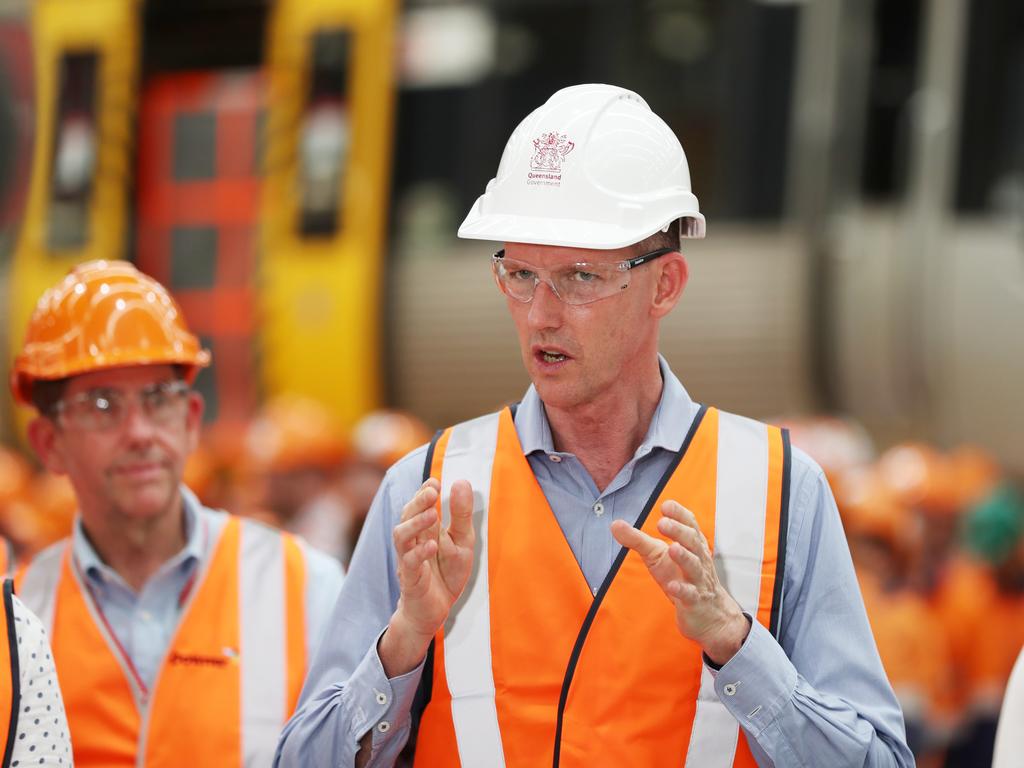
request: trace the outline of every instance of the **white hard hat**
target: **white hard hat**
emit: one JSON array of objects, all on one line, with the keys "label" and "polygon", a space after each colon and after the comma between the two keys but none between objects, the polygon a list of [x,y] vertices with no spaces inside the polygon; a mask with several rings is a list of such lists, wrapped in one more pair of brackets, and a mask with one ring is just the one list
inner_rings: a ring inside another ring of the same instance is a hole
[{"label": "white hard hat", "polygon": [[688,165],[680,141],[637,93],[615,86],[589,83],[561,89],[522,121],[508,140],[496,174],[457,231],[462,238],[598,249],[615,249],[635,244],[684,217],[683,237],[704,238],[706,224],[691,189]]}]

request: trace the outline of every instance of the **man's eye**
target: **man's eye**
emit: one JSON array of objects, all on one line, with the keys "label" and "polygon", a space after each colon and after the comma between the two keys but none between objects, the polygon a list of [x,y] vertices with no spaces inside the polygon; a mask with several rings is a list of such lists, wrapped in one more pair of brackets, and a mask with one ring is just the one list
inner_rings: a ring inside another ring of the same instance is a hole
[{"label": "man's eye", "polygon": [[525,269],[518,269],[509,272],[511,279],[522,281],[532,281],[535,276],[532,271]]},{"label": "man's eye", "polygon": [[591,282],[599,280],[600,276],[596,273],[590,272],[583,270],[575,270],[572,274],[571,279],[577,282]]}]

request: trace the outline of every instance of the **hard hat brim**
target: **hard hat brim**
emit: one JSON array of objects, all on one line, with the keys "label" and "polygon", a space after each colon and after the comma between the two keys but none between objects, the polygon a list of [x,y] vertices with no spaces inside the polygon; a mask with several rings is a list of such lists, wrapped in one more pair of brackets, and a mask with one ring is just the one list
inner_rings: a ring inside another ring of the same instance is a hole
[{"label": "hard hat brim", "polygon": [[[601,250],[612,250],[633,245],[662,230],[667,222],[660,222],[639,230],[635,227],[626,228],[616,224],[574,219],[556,219],[504,214],[481,214],[479,199],[458,230],[458,238],[521,243]],[[702,239],[705,235],[705,220],[701,213],[688,213],[684,216],[690,220],[689,226],[684,228],[683,237]]]}]

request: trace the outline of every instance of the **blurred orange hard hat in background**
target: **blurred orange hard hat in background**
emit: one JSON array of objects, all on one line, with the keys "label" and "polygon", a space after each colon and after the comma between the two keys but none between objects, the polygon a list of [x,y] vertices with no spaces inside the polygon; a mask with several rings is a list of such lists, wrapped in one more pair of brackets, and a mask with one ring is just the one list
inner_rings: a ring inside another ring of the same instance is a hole
[{"label": "blurred orange hard hat in background", "polygon": [[352,438],[355,453],[361,458],[376,464],[385,469],[416,448],[430,441],[434,433],[421,420],[408,413],[395,410],[379,410],[368,414],[358,421],[353,429]]},{"label": "blurred orange hard hat in background", "polygon": [[894,446],[883,453],[877,464],[881,479],[902,505],[930,514],[942,516],[955,515],[959,511],[958,497],[949,459],[932,446],[922,443],[909,442]]},{"label": "blurred orange hard hat in background", "polygon": [[1003,472],[999,463],[991,453],[976,445],[964,444],[953,450],[949,455],[951,474],[958,508],[962,511],[966,511],[987,497],[1002,482]]},{"label": "blurred orange hard hat in background", "polygon": [[900,501],[874,467],[861,467],[844,472],[834,481],[834,492],[847,536],[868,536],[883,540],[895,547],[900,554],[908,554],[917,542],[915,524],[907,509]]},{"label": "blurred orange hard hat in background", "polygon": [[77,266],[60,283],[43,293],[30,319],[22,349],[15,361],[11,375],[12,392],[19,403],[30,404],[33,383],[38,380],[55,380],[91,371],[128,365],[175,364],[184,366],[187,380],[191,382],[199,368],[210,364],[210,355],[188,329],[180,308],[163,286],[125,261],[90,261]]},{"label": "blurred orange hard hat in background", "polygon": [[338,468],[349,455],[350,445],[344,430],[327,407],[318,401],[308,397],[285,393],[273,398],[267,402],[250,424],[245,441],[246,463],[251,471],[287,471],[309,467],[328,469]]}]

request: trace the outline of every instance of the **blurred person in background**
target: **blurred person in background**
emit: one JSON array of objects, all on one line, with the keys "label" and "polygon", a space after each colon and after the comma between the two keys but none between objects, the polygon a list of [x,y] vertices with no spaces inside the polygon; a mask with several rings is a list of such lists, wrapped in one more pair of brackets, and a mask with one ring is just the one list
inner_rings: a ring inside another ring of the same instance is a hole
[{"label": "blurred person in background", "polygon": [[14,543],[22,538],[22,533],[18,528],[21,516],[17,513],[20,501],[28,486],[31,476],[31,469],[26,461],[17,452],[0,445],[0,576],[5,578],[13,576],[16,564],[17,554]]},{"label": "blurred person in background", "polygon": [[836,477],[833,486],[864,600],[873,635],[887,676],[900,702],[904,714],[908,743],[920,766],[941,766],[956,723],[956,702],[952,695],[953,683],[952,660],[945,628],[929,603],[910,586],[909,574],[922,540],[921,527],[908,509],[902,506],[880,478],[875,466],[847,469]]},{"label": "blurred person in background", "polygon": [[19,594],[49,629],[73,741],[75,763],[80,766],[237,766],[269,763],[280,727],[294,706],[305,671],[343,578],[337,563],[293,538],[256,523],[204,508],[181,482],[186,458],[197,445],[204,400],[189,385],[209,359],[164,287],[125,262],[94,261],[80,265],[39,299],[10,378],[16,399],[37,409],[28,427],[29,442],[49,472],[67,476],[77,499],[77,515],[71,536],[36,555],[20,577]]},{"label": "blurred person in background", "polygon": [[524,120],[510,138],[496,174],[458,232],[464,238],[504,241],[491,266],[519,335],[522,358],[533,383],[519,405],[457,426],[390,469],[374,502],[333,619],[339,641],[324,645],[313,664],[298,711],[283,732],[277,763],[284,766],[392,765],[417,720],[416,765],[706,765],[911,766],[898,705],[875,649],[835,505],[822,472],[781,430],[694,403],[658,352],[658,326],[679,300],[688,276],[679,238],[704,236],[704,229],[680,141],[636,93],[603,84],[562,89]]},{"label": "blurred person in background", "polygon": [[992,761],[997,722],[1007,683],[1024,641],[1024,499],[1017,490],[1008,485],[1001,485],[970,509],[965,521],[964,536],[967,548],[992,568],[992,579],[977,584],[971,600],[963,602],[960,619],[970,627],[970,652],[964,656],[966,687],[964,726],[960,739],[951,751],[947,764],[952,768],[987,765]]},{"label": "blurred person in background", "polygon": [[[348,538],[353,548],[358,541],[364,523],[387,469],[409,453],[431,441],[432,433],[423,422],[411,414],[395,410],[379,410],[367,414],[356,423],[352,431],[352,454],[342,469],[341,482],[341,491],[348,504],[351,514]],[[351,550],[344,562],[351,558]]]},{"label": "blurred person in background", "polygon": [[345,563],[353,545],[350,536],[352,512],[339,487],[342,468],[351,453],[348,436],[327,407],[312,398],[287,393],[269,400],[251,422],[245,438],[245,485],[253,508],[269,512],[283,529],[300,535],[316,547]]}]

